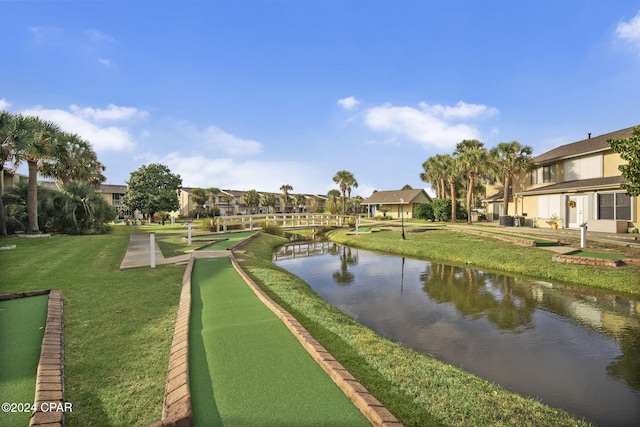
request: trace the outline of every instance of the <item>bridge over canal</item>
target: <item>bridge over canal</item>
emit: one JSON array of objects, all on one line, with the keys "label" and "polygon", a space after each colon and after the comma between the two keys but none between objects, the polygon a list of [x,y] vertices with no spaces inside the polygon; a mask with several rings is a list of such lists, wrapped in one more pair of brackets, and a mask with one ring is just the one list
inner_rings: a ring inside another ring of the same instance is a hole
[{"label": "bridge over canal", "polygon": [[215,221],[217,232],[224,232],[235,229],[250,230],[259,229],[266,223],[274,223],[283,229],[289,230],[315,228],[327,226],[341,227],[347,224],[347,220],[350,216],[322,213],[289,213],[285,214],[263,214],[247,215],[225,216],[216,217]]}]

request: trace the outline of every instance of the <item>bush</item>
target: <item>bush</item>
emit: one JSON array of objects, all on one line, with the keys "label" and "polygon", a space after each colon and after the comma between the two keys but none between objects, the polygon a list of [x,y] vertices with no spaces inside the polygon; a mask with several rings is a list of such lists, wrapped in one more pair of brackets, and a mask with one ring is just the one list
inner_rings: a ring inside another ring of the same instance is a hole
[{"label": "bush", "polygon": [[424,203],[419,205],[418,205],[415,210],[415,217],[418,219],[422,219],[434,221],[435,219],[433,208],[433,206],[429,203]]},{"label": "bush", "polygon": [[[451,199],[434,199],[431,204],[435,221],[451,221],[451,211],[452,203]],[[456,201],[456,215],[458,220],[467,219],[467,212],[465,208],[461,206],[460,201]]]},{"label": "bush", "polygon": [[257,225],[261,227],[263,232],[274,235],[278,236],[282,236],[283,234],[282,228],[274,221],[266,220],[268,221],[261,222]]}]

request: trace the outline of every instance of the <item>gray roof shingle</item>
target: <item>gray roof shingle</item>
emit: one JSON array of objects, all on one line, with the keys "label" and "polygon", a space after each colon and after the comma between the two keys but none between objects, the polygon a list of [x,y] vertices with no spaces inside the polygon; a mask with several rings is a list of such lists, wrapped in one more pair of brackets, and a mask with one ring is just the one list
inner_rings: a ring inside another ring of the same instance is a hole
[{"label": "gray roof shingle", "polygon": [[607,140],[614,138],[627,138],[632,135],[633,127],[620,130],[568,144],[556,148],[546,152],[538,156],[534,157],[533,162],[537,165],[549,163],[564,159],[607,150],[610,148]]}]

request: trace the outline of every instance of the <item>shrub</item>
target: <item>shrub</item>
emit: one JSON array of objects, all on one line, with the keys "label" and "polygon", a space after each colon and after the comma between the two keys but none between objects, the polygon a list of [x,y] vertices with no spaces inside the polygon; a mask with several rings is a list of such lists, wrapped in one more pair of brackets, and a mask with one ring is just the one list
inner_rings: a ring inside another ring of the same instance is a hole
[{"label": "shrub", "polygon": [[261,222],[258,224],[262,229],[263,232],[274,235],[278,236],[282,236],[283,234],[282,228],[274,221],[266,220],[268,221]]},{"label": "shrub", "polygon": [[434,221],[435,219],[433,207],[430,203],[425,203],[418,205],[415,210],[415,217],[418,219],[422,219]]},{"label": "shrub", "polygon": [[[452,203],[451,199],[436,199],[431,202],[435,222],[436,221],[451,221],[451,211]],[[467,219],[467,212],[465,208],[461,206],[460,201],[456,201],[456,213],[457,219]]]}]

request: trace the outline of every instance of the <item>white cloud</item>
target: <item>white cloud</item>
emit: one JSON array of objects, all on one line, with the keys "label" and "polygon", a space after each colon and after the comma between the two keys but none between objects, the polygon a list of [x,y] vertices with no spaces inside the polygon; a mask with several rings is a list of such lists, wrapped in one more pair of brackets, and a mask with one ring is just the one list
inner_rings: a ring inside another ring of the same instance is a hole
[{"label": "white cloud", "polygon": [[89,142],[97,152],[104,151],[119,151],[132,150],[136,145],[133,136],[125,127],[103,126],[99,122],[108,121],[124,121],[146,117],[148,113],[129,107],[119,107],[111,104],[107,109],[82,108],[72,105],[69,110],[53,109],[44,109],[38,106],[21,112],[23,114],[37,116],[45,120],[49,120],[58,124],[63,131],[71,133],[76,133]]},{"label": "white cloud", "polygon": [[235,136],[224,131],[215,126],[210,126],[205,129],[203,141],[206,145],[212,148],[218,149],[227,154],[236,156],[239,155],[252,155],[262,152],[262,144],[256,141],[249,139],[245,139]]},{"label": "white cloud", "polygon": [[427,147],[436,147],[442,149],[447,149],[452,147],[457,143],[465,139],[479,138],[480,133],[478,129],[468,124],[450,122],[455,119],[463,119],[468,120],[496,114],[497,110],[483,105],[469,104],[458,102],[455,107],[438,105],[431,106],[425,103],[420,104],[421,109],[410,107],[398,107],[388,104],[383,105],[369,109],[364,116],[365,124],[374,131],[394,134],[406,137]]},{"label": "white cloud", "polygon": [[93,108],[89,107],[81,108],[76,105],[71,105],[70,108],[71,112],[75,115],[93,121],[124,121],[137,118],[140,119],[148,117],[148,113],[133,107],[122,107],[111,104],[105,109]]},{"label": "white cloud", "polygon": [[0,99],[0,110],[6,110],[12,105],[5,100],[5,99]]},{"label": "white cloud", "polygon": [[183,120],[183,122],[178,123],[176,133],[186,140],[188,145],[204,147],[206,149],[210,149],[216,152],[231,156],[243,156],[254,155],[262,152],[263,147],[260,142],[250,139],[245,139],[226,132],[216,126],[211,125],[203,129],[199,128]]},{"label": "white cloud", "polygon": [[[323,192],[323,189],[330,185],[326,178],[326,173],[313,165],[291,161],[238,161],[228,158],[211,158],[204,156],[186,156],[178,152],[173,152],[159,158],[155,157],[146,159],[167,165],[172,172],[180,174],[184,186],[204,188],[214,186],[227,189],[244,190],[255,189],[259,191],[269,191],[278,192],[280,187],[284,184],[291,184],[294,188],[294,192]],[[299,171],[304,170],[305,174],[296,174],[292,182],[292,171]],[[323,181],[327,181],[326,186]]]},{"label": "white cloud", "polygon": [[445,119],[467,119],[486,116],[489,116],[497,114],[497,109],[478,104],[469,104],[459,101],[454,107],[448,106],[443,106],[439,104],[434,105],[430,105],[423,102],[419,104],[422,110],[427,113]]},{"label": "white cloud", "polygon": [[640,43],[640,11],[638,14],[628,22],[623,22],[618,25],[616,29],[616,33],[619,38],[630,41],[634,43]]},{"label": "white cloud", "polygon": [[344,98],[337,101],[337,104],[341,105],[343,108],[349,110],[355,107],[357,105],[361,102],[354,97],[352,96],[350,97]]},{"label": "white cloud", "polygon": [[114,62],[110,59],[99,58],[98,61],[101,64],[105,66],[111,66],[113,63]]}]

